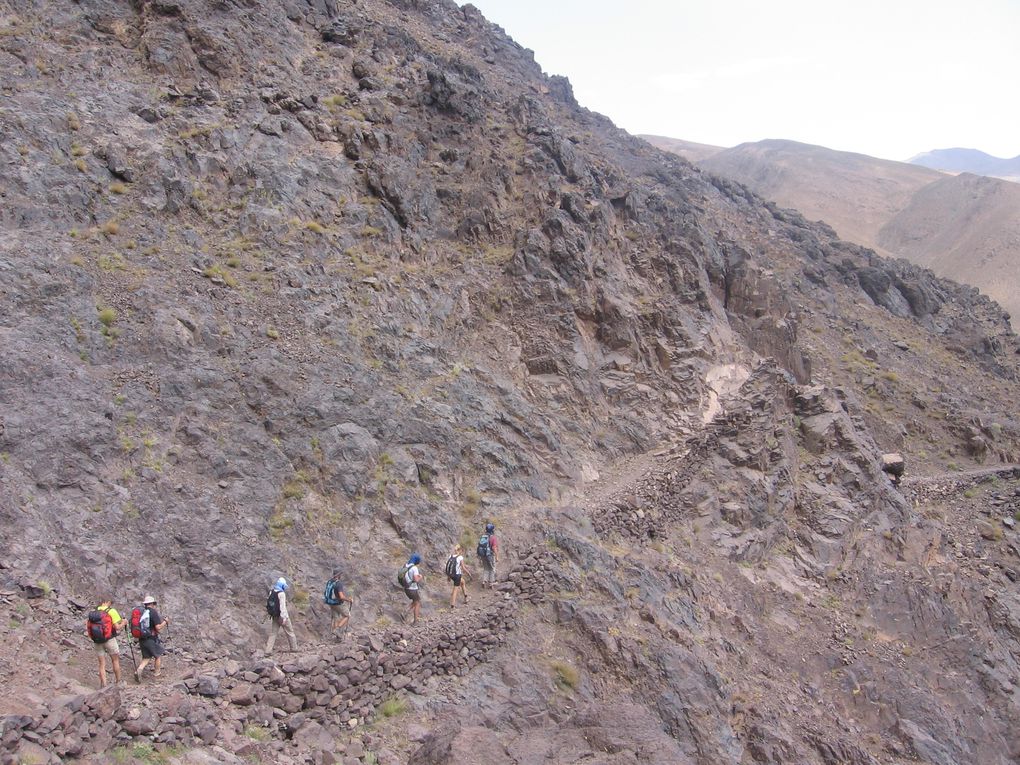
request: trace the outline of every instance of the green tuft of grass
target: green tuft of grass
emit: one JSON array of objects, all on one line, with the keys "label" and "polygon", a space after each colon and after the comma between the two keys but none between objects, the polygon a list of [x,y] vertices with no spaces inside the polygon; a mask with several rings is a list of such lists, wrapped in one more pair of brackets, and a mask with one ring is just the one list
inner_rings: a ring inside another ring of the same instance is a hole
[{"label": "green tuft of grass", "polygon": [[331,110],[337,110],[346,106],[348,102],[347,96],[343,94],[334,94],[322,98],[321,103]]},{"label": "green tuft of grass", "polygon": [[238,286],[238,279],[231,273],[218,264],[213,264],[202,271],[202,276],[214,281],[219,281],[231,288]]},{"label": "green tuft of grass", "polygon": [[103,308],[99,308],[97,314],[99,320],[102,325],[107,328],[111,327],[117,320],[117,315],[116,310],[111,307],[105,307]]},{"label": "green tuft of grass", "polygon": [[392,718],[402,714],[407,710],[408,706],[406,699],[402,697],[392,696],[381,703],[377,709],[377,713],[384,718]]},{"label": "green tuft of grass", "polygon": [[555,683],[561,690],[566,691],[576,689],[580,682],[580,674],[576,667],[569,663],[564,661],[553,661],[550,666],[553,674],[553,679]]},{"label": "green tuft of grass", "polygon": [[282,490],[283,497],[286,499],[299,499],[304,497],[307,493],[307,488],[301,477],[298,476],[285,483]]},{"label": "green tuft of grass", "polygon": [[269,740],[270,736],[270,732],[265,727],[253,725],[249,725],[244,728],[244,735],[253,740],[261,742]]}]

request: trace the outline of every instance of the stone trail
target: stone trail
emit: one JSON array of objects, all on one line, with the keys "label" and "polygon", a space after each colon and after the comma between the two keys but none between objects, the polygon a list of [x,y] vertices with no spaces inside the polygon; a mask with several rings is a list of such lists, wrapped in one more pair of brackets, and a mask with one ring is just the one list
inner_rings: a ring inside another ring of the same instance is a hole
[{"label": "stone trail", "polygon": [[339,738],[373,719],[380,704],[400,692],[424,693],[432,677],[459,677],[490,658],[520,624],[520,605],[542,601],[545,577],[555,552],[538,547],[524,554],[502,582],[487,596],[472,598],[468,608],[445,610],[415,628],[397,626],[378,631],[367,629],[355,630],[340,644],[319,644],[286,656],[281,662],[269,657],[243,662],[228,660],[192,671],[159,697],[152,694],[152,687],[114,686],[95,693],[58,699],[37,715],[11,715],[0,722],[0,744],[3,748],[2,765],[17,765],[26,752],[45,756],[40,763],[72,760],[138,741],[170,746],[221,745],[241,756],[255,752],[258,745],[244,733],[253,726],[264,729],[268,738],[292,741],[296,750],[302,747],[328,753]]}]

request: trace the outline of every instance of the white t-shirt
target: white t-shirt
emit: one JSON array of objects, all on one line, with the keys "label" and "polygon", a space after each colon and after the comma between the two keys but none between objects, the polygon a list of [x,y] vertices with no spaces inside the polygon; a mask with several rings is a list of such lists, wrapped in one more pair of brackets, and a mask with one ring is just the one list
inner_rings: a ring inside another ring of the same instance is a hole
[{"label": "white t-shirt", "polygon": [[418,584],[415,578],[420,575],[419,568],[415,565],[410,567],[405,574],[406,589],[413,590],[418,590],[419,588]]},{"label": "white t-shirt", "polygon": [[455,573],[457,575],[463,575],[462,565],[464,560],[464,555],[456,556]]}]

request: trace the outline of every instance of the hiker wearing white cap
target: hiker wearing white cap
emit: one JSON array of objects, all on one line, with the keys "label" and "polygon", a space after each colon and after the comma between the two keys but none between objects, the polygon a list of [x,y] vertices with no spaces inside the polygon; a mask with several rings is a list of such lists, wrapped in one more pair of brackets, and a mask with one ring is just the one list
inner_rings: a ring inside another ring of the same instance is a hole
[{"label": "hiker wearing white cap", "polygon": [[161,674],[161,656],[166,652],[161,640],[160,633],[168,626],[169,620],[161,616],[156,609],[157,603],[156,599],[150,595],[145,595],[141,607],[135,607],[132,611],[130,621],[130,628],[132,637],[138,640],[142,656],[142,660],[135,670],[134,675],[136,682],[141,682],[141,673],[151,660],[154,668],[153,676],[158,678]]},{"label": "hiker wearing white cap", "polygon": [[264,653],[269,654],[273,651],[278,633],[282,627],[287,636],[291,651],[297,651],[297,641],[293,626],[288,614],[286,592],[289,586],[285,578],[281,576],[274,584],[267,600],[266,608],[272,622]]}]

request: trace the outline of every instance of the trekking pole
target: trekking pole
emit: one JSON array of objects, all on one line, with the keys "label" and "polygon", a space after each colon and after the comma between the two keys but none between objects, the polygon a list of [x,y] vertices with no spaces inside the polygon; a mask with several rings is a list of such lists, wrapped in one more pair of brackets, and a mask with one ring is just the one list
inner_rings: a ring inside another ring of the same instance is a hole
[{"label": "trekking pole", "polygon": [[137,663],[133,647],[134,646],[134,642],[133,638],[128,640],[135,675],[137,678]]}]

